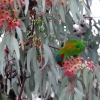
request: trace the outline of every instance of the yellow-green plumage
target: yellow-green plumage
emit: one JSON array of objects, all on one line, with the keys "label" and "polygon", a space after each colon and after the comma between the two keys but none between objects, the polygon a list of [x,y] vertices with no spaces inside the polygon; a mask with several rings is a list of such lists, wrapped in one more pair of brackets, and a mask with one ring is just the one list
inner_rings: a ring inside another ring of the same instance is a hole
[{"label": "yellow-green plumage", "polygon": [[[66,59],[67,56],[72,56],[77,55],[82,52],[85,48],[86,41],[72,40],[68,40],[63,47],[59,50],[58,51],[56,55],[56,59],[57,63],[58,61],[64,59],[62,60]],[[64,58],[60,56],[63,54],[64,54]]]}]

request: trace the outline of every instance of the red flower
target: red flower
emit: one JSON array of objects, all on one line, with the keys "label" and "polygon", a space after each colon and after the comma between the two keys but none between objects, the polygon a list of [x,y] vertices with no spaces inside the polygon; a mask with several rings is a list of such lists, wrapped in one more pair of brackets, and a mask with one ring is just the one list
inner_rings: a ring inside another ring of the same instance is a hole
[{"label": "red flower", "polygon": [[91,61],[87,63],[87,66],[91,69],[93,69],[93,65],[95,64]]},{"label": "red flower", "polygon": [[52,0],[46,0],[46,6],[47,6],[51,7],[52,5]]},{"label": "red flower", "polygon": [[65,61],[65,62],[62,68],[67,69],[69,69],[71,66],[72,65],[70,61]]},{"label": "red flower", "polygon": [[72,67],[72,69],[66,70],[64,73],[64,75],[71,77],[73,77],[75,73],[75,71]]}]

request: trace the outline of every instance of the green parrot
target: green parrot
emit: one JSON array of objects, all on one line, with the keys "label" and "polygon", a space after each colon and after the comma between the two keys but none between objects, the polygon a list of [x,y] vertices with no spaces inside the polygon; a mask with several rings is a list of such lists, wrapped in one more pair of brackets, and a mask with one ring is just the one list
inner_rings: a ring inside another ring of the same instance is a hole
[{"label": "green parrot", "polygon": [[[68,56],[75,56],[75,55],[79,55],[85,48],[86,41],[80,41],[80,40],[68,40],[68,41],[66,41],[65,45],[63,44],[60,45],[63,46],[60,50],[58,50],[57,54],[56,54],[56,60],[59,65],[62,65],[63,62],[66,60],[66,57],[68,57]],[[64,45],[64,46],[63,46]]]}]

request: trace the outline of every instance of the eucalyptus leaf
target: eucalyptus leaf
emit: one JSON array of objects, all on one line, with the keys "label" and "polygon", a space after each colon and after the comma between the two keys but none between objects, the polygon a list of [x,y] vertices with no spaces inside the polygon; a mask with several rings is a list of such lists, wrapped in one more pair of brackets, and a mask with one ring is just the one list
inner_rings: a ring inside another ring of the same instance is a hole
[{"label": "eucalyptus leaf", "polygon": [[17,82],[15,81],[12,86],[13,86],[14,93],[17,95],[19,94]]},{"label": "eucalyptus leaf", "polygon": [[74,95],[74,100],[78,100],[79,99],[77,95],[75,93]]},{"label": "eucalyptus leaf", "polygon": [[30,68],[30,64],[33,54],[32,56],[33,48],[31,48],[28,50],[27,57],[27,69],[31,74]]},{"label": "eucalyptus leaf", "polygon": [[49,47],[47,46],[49,45],[44,45],[45,51],[46,49],[46,54],[48,55],[49,59],[50,63],[51,61],[51,67],[50,65],[51,69],[56,77],[56,82],[58,82],[58,77],[57,68],[56,70],[54,59],[51,51]]},{"label": "eucalyptus leaf", "polygon": [[26,33],[26,27],[23,21],[19,22],[21,23],[21,27],[24,33],[25,31]]},{"label": "eucalyptus leaf", "polygon": [[26,4],[25,9],[25,11],[24,12],[26,16],[28,10],[29,4],[29,0],[25,0],[25,6]]},{"label": "eucalyptus leaf", "polygon": [[2,100],[8,100],[6,95],[5,94],[1,94],[1,96]]},{"label": "eucalyptus leaf", "polygon": [[45,0],[42,0],[42,1],[43,13],[45,12]]},{"label": "eucalyptus leaf", "polygon": [[74,89],[76,93],[84,97],[85,97],[85,95],[75,87]]},{"label": "eucalyptus leaf", "polygon": [[61,4],[57,5],[59,6],[58,9],[58,11],[61,17],[61,19],[65,24],[65,13],[64,8]]},{"label": "eucalyptus leaf", "polygon": [[28,98],[32,99],[31,90],[30,92],[29,83],[29,79],[27,79],[25,83],[25,88]]},{"label": "eucalyptus leaf", "polygon": [[16,53],[18,61],[20,58],[19,47],[18,42],[16,38],[12,36],[11,39],[12,39],[13,47]]},{"label": "eucalyptus leaf", "polygon": [[81,82],[77,80],[77,87],[82,93],[83,91],[83,87]]},{"label": "eucalyptus leaf", "polygon": [[87,87],[88,83],[87,85],[88,77],[88,69],[86,67],[83,71],[83,77],[85,88],[87,88]]},{"label": "eucalyptus leaf", "polygon": [[68,86],[63,89],[59,98],[59,100],[64,100],[66,95],[66,93],[69,87]]},{"label": "eucalyptus leaf", "polygon": [[41,80],[41,74],[38,70],[37,73],[36,71],[34,75],[35,83],[35,87],[34,92],[37,93],[39,89]]},{"label": "eucalyptus leaf", "polygon": [[68,77],[64,76],[66,77],[63,77],[61,85],[61,92],[63,90],[68,83]]},{"label": "eucalyptus leaf", "polygon": [[7,93],[8,95],[11,87],[10,86],[10,81],[11,80],[7,79]]}]

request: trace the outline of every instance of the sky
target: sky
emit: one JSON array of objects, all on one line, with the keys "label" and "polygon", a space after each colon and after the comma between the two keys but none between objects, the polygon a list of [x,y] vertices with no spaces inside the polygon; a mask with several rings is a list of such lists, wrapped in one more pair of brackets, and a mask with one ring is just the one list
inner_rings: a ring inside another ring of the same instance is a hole
[{"label": "sky", "polygon": [[91,9],[93,16],[97,21],[99,17],[100,20],[100,0],[93,0],[92,3]]}]

